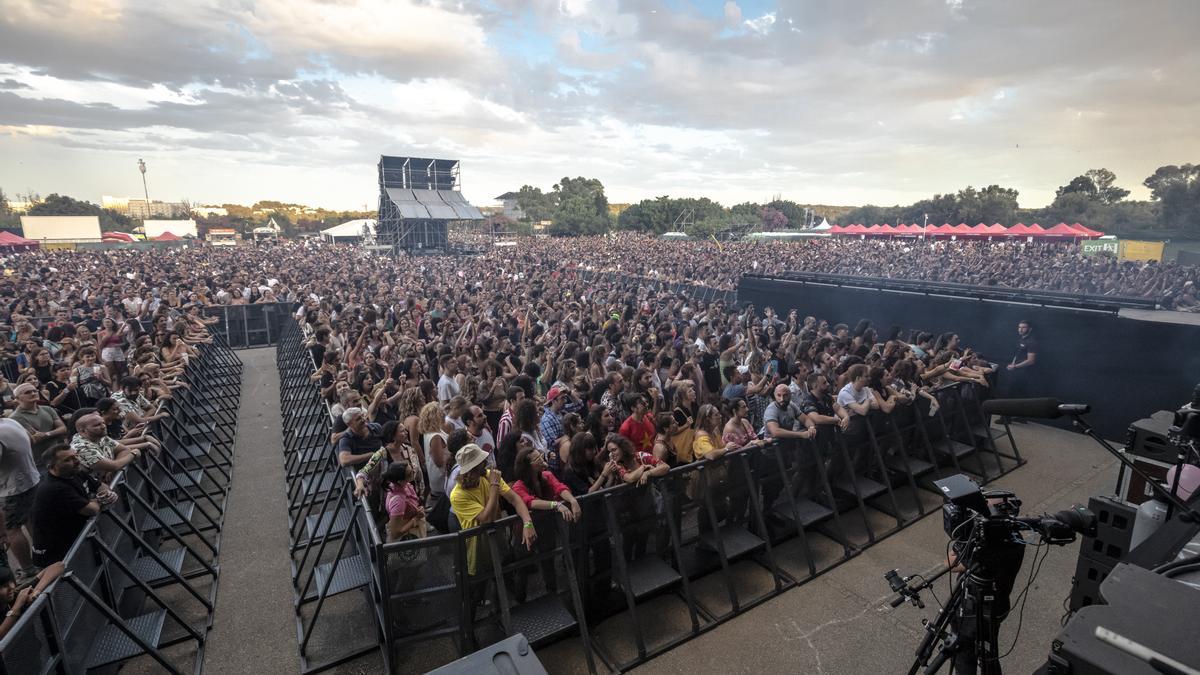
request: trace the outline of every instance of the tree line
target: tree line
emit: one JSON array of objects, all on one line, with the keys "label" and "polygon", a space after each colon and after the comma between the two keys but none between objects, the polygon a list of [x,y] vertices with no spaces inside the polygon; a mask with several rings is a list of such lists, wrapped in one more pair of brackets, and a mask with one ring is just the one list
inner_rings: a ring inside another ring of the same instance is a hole
[{"label": "tree line", "polygon": [[832,222],[874,224],[890,223],[949,224],[1080,223],[1115,235],[1200,238],[1200,164],[1164,165],[1142,183],[1152,192],[1150,201],[1128,200],[1129,190],[1117,186],[1115,173],[1103,168],[1090,170],[1059,187],[1053,202],[1044,208],[1021,208],[1017,189],[994,185],[978,188],[970,185],[954,193],[937,194],[909,205],[848,207],[808,206],[780,198],[763,204],[745,202],[728,208],[710,199],[663,196],[634,203],[614,217],[610,216],[602,182],[593,178],[564,178],[548,192],[526,184],[515,194],[526,223],[550,222],[547,232],[553,235],[593,234],[615,229],[661,234],[678,229],[696,237],[748,231],[798,229],[826,218]]}]

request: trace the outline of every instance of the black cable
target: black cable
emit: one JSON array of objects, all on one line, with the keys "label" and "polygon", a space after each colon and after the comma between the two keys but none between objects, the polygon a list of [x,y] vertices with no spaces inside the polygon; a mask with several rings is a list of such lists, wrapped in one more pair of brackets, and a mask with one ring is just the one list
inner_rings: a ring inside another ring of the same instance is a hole
[{"label": "black cable", "polygon": [[1023,612],[1029,596],[1028,592],[1037,576],[1041,567],[1048,555],[1050,547],[1047,543],[1038,544],[1039,548],[1043,548],[1041,560],[1036,559],[1037,552],[1035,549],[1035,561],[1031,569],[1030,577],[1027,583],[1026,587],[1018,597],[1025,596],[1022,600],[1018,615],[1018,622],[1012,645],[1007,652],[1000,656],[998,660],[1006,657],[1012,652],[1019,640],[1019,637],[1023,623]]}]

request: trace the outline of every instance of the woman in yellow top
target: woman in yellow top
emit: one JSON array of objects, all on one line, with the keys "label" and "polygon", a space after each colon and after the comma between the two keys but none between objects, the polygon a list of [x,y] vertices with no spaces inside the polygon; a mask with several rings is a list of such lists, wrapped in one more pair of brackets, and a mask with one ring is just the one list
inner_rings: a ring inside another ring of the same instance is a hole
[{"label": "woman in yellow top", "polygon": [[[523,501],[502,479],[499,471],[488,469],[486,462],[488,454],[474,443],[463,446],[455,456],[459,471],[456,483],[450,494],[450,504],[462,530],[468,529],[494,522],[502,516],[498,498],[503,497],[515,510],[523,522],[522,541],[527,549],[531,549],[537,537],[529,512]],[[470,537],[467,543],[467,563],[469,576],[477,574],[477,549],[480,537]]]},{"label": "woman in yellow top", "polygon": [[[689,490],[689,496],[698,500],[708,496],[712,501],[717,518],[727,522],[739,519],[744,515],[748,501],[744,488],[745,480],[739,468],[741,464],[732,458],[729,462],[705,467],[706,476],[697,475],[693,480],[695,487]],[[693,452],[697,460],[717,460],[728,452],[739,449],[737,444],[721,442],[723,421],[720,409],[711,404],[703,404],[698,410],[694,429]],[[701,533],[711,529],[708,510],[703,506],[699,509],[698,522]]]}]

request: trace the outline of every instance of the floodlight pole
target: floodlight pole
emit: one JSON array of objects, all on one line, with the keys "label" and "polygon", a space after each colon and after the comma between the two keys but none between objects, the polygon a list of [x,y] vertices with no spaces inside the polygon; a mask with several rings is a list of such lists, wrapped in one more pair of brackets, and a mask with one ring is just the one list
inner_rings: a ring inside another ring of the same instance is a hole
[{"label": "floodlight pole", "polygon": [[147,208],[147,213],[149,213],[150,203],[148,195],[148,190],[145,176],[147,169],[146,165],[143,159],[138,159],[138,167],[142,177],[145,197]]},{"label": "floodlight pole", "polygon": [[926,232],[928,219],[928,213],[924,214],[923,213],[923,217],[922,240],[925,240],[926,236]]}]

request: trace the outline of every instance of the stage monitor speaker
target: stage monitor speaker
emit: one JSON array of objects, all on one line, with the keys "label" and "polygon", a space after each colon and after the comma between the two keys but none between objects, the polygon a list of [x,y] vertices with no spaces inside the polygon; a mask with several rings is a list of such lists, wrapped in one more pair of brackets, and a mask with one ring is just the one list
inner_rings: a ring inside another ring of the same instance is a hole
[{"label": "stage monitor speaker", "polygon": [[525,636],[519,633],[432,671],[427,675],[547,675],[547,672],[534,653]]},{"label": "stage monitor speaker", "polygon": [[1112,498],[1096,496],[1089,500],[1088,507],[1097,517],[1097,532],[1095,537],[1084,537],[1081,543],[1069,606],[1074,610],[1095,603],[1098,597],[1099,585],[1116,564],[1120,563],[1128,554],[1137,512],[1136,506]]},{"label": "stage monitor speaker", "polygon": [[[1168,411],[1158,411],[1150,417],[1138,420],[1129,426],[1124,451],[1127,456],[1140,469],[1158,480],[1165,480],[1166,473],[1176,460],[1175,454],[1171,449],[1168,439],[1168,431],[1173,421],[1173,414]],[[1122,466],[1118,475],[1117,497],[1134,504],[1140,504],[1147,500],[1152,494],[1144,480]]]}]

